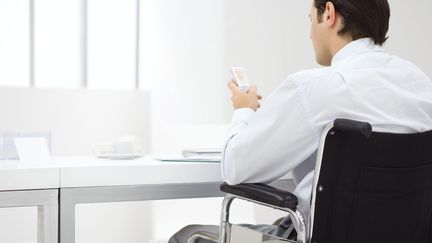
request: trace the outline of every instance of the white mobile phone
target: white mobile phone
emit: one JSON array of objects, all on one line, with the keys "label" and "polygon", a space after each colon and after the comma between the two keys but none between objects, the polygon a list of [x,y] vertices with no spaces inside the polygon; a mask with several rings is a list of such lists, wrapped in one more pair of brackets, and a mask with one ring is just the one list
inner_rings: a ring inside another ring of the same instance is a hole
[{"label": "white mobile phone", "polygon": [[248,92],[249,88],[249,83],[248,78],[245,71],[243,67],[232,67],[230,70],[235,81],[240,89],[245,92]]}]

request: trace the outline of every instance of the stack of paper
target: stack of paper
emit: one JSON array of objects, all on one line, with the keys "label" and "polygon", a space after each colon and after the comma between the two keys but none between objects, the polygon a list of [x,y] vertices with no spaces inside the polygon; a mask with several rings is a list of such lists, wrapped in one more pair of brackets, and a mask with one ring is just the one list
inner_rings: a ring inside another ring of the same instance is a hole
[{"label": "stack of paper", "polygon": [[157,156],[153,157],[155,158],[162,161],[183,162],[220,162],[221,160],[222,149],[185,149],[182,151],[182,155],[165,155]]},{"label": "stack of paper", "polygon": [[222,153],[222,151],[221,149],[211,148],[209,149],[185,149],[182,151],[182,155],[186,158],[188,157],[203,156],[207,156],[220,157]]}]

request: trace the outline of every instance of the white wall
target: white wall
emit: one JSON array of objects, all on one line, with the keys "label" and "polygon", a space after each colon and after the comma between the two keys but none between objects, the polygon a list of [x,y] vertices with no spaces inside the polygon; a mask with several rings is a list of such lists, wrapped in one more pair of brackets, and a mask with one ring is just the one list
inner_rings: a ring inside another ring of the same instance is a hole
[{"label": "white wall", "polygon": [[141,76],[144,88],[149,88],[152,93],[152,139],[153,153],[179,152],[178,144],[184,143],[184,139],[178,137],[176,132],[188,131],[193,132],[194,128],[187,130],[191,125],[214,124],[222,123],[227,121],[226,110],[227,99],[220,98],[226,94],[224,82],[224,24],[224,1],[216,0],[147,0],[142,3],[142,22],[141,37],[142,41],[141,56]]},{"label": "white wall", "polygon": [[389,0],[391,8],[391,15],[389,38],[384,48],[390,53],[407,59],[419,66],[431,79],[432,77],[432,31],[430,31],[430,23],[432,23],[432,16],[429,11],[432,9],[432,1],[426,0],[403,1],[397,0]]},{"label": "white wall", "polygon": [[0,208],[0,243],[36,243],[37,235],[37,223],[38,207],[18,207],[16,208]]},{"label": "white wall", "polygon": [[79,156],[91,156],[93,143],[111,143],[120,136],[129,135],[136,135],[141,141],[146,152],[150,151],[150,115],[149,94],[144,91],[109,91],[83,90],[79,89],[73,90],[66,90],[22,88],[0,88],[0,109],[2,113],[2,119],[0,119],[0,132],[11,131],[34,131],[51,132],[53,155],[60,156],[70,155]]},{"label": "white wall", "polygon": [[142,80],[148,80],[152,94],[152,119],[158,123],[215,123],[224,121],[223,107],[218,104],[219,96],[224,92],[223,63],[224,52],[223,39],[224,35],[223,22],[223,11],[224,1],[216,0],[147,0],[142,8],[151,7],[153,18],[145,17],[145,13],[150,12],[148,8],[143,15],[144,20],[152,21],[153,25],[144,24],[142,31]]},{"label": "white wall", "polygon": [[266,96],[291,73],[307,68],[315,67],[314,55],[309,36],[309,20],[308,16],[311,5],[309,1],[263,0],[236,0],[234,1],[226,1],[225,11],[225,67],[236,66],[244,66],[249,75],[250,82],[256,84],[260,93]]},{"label": "white wall", "polygon": [[152,202],[146,201],[141,202],[123,202],[109,203],[81,204],[76,206],[76,237],[75,242],[80,243],[147,243],[151,238],[153,230]]},{"label": "white wall", "polygon": [[143,20],[147,21],[142,30],[142,59],[141,73],[146,85],[152,92],[152,141],[153,151],[157,153],[180,151],[177,146],[168,147],[166,143],[184,143],[182,136],[166,136],[168,131],[192,131],[208,124],[210,130],[220,123],[229,123],[232,110],[230,106],[229,93],[226,86],[229,76],[228,68],[232,66],[242,66],[246,68],[252,82],[258,85],[261,93],[266,96],[289,74],[301,69],[315,67],[313,50],[310,45],[308,16],[310,4],[298,3],[294,9],[288,0],[236,0],[232,1],[208,0],[188,0],[184,1],[168,0],[147,0],[143,5],[143,12],[148,14]]}]

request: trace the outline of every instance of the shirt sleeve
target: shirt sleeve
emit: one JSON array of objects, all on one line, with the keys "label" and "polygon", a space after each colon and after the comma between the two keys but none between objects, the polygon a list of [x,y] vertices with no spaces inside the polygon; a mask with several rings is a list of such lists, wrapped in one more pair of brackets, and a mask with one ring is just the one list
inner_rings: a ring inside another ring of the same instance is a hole
[{"label": "shirt sleeve", "polygon": [[301,89],[292,80],[288,79],[266,99],[261,108],[256,112],[247,108],[235,110],[233,116],[231,125],[223,154],[222,165],[222,175],[224,180],[230,184],[249,183],[268,183],[277,179],[283,176],[295,168],[312,154],[318,146],[318,136],[312,125],[302,93]]}]

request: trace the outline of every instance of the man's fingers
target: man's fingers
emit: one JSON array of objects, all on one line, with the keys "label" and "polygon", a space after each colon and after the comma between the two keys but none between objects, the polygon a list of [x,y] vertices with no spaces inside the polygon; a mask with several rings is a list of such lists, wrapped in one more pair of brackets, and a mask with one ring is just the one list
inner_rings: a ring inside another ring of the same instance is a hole
[{"label": "man's fingers", "polygon": [[253,85],[252,84],[249,88],[249,92],[248,93],[252,95],[257,96],[257,86]]},{"label": "man's fingers", "polygon": [[229,89],[233,92],[237,92],[239,89],[237,85],[234,80],[230,80],[228,83],[228,85]]}]

